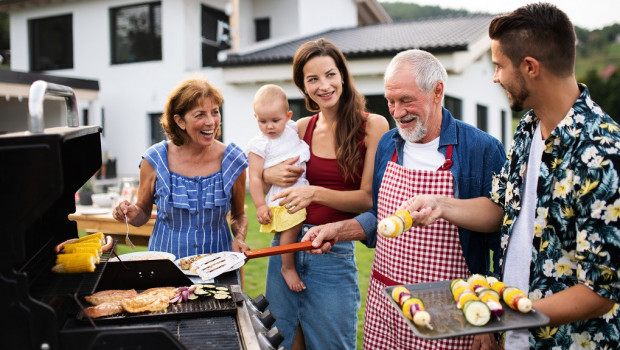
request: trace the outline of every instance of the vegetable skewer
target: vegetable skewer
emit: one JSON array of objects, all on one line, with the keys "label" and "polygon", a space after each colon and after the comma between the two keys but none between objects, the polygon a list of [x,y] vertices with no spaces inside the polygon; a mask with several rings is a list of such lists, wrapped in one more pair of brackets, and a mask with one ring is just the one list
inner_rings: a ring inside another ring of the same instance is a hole
[{"label": "vegetable skewer", "polygon": [[430,324],[431,316],[425,309],[422,301],[418,296],[413,296],[409,290],[403,286],[397,286],[392,291],[392,297],[401,307],[404,315],[416,325],[421,327],[424,326],[432,330],[433,328]]}]

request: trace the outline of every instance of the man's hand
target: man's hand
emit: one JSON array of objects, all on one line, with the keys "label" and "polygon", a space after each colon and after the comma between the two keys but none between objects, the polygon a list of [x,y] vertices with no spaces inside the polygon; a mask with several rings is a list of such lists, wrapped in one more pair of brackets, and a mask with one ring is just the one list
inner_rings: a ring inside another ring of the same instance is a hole
[{"label": "man's hand", "polygon": [[339,224],[342,222],[334,222],[336,223],[331,223],[312,227],[304,236],[302,239],[302,242],[307,241],[313,241],[312,245],[314,249],[312,249],[308,252],[315,254],[321,254],[326,252],[330,250],[332,246],[327,240],[333,240],[334,245],[338,240],[338,233],[341,225]]},{"label": "man's hand", "polygon": [[397,210],[406,210],[411,214],[413,226],[427,226],[432,224],[442,216],[442,210],[439,204],[439,202],[436,196],[428,195],[423,195],[410,198],[404,202]]},{"label": "man's hand", "polygon": [[474,341],[472,345],[472,350],[502,350],[504,347],[497,343],[493,334],[491,333],[487,333],[485,334],[479,334],[474,336]]}]

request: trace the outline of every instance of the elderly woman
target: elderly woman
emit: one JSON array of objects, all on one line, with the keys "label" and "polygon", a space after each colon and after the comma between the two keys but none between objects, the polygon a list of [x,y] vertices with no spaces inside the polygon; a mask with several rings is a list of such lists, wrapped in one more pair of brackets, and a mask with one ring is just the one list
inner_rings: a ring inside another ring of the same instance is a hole
[{"label": "elderly woman", "polygon": [[[170,252],[178,258],[199,254],[233,250],[242,252],[246,250],[247,219],[244,208],[247,159],[243,151],[233,143],[226,145],[217,140],[221,132],[221,121],[220,108],[224,101],[218,90],[202,79],[190,79],[180,83],[170,94],[160,121],[169,140],[158,143],[146,150],[140,163],[140,179],[136,204],[122,201],[114,208],[113,215],[116,220],[124,222],[126,218],[133,226],[141,226],[149,220],[153,205],[157,204],[157,217],[149,243],[149,250]],[[226,215],[230,212],[230,230]]]}]

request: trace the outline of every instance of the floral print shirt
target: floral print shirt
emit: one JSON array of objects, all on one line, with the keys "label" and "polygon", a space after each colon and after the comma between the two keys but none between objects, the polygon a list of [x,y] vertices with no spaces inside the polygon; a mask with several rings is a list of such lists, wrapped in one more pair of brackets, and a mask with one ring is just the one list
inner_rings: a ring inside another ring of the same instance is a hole
[{"label": "floral print shirt", "polygon": [[[546,140],[537,186],[535,228],[530,269],[530,283],[529,298],[537,300],[579,284],[585,285],[600,295],[617,302],[609,312],[601,317],[554,327],[548,326],[530,330],[530,349],[616,349],[620,340],[620,315],[618,310],[620,298],[620,153],[620,126],[609,117],[591,98],[585,85],[579,84],[581,94],[571,109]],[[539,120],[533,111],[529,111],[522,119],[516,130],[512,146],[501,173],[494,178],[490,198],[504,209],[501,246],[504,254],[508,245],[513,226],[521,207],[521,194],[532,138]]]}]

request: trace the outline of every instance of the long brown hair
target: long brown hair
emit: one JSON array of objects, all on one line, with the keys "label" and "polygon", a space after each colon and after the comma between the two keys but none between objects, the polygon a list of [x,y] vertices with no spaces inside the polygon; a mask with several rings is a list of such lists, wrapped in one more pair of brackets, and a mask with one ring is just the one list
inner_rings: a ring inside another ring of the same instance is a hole
[{"label": "long brown hair", "polygon": [[[175,145],[179,146],[184,144],[188,138],[187,132],[179,127],[174,119],[174,115],[179,114],[183,119],[188,111],[195,107],[198,102],[201,98],[211,98],[213,103],[220,107],[222,106],[224,101],[222,96],[219,91],[215,88],[206,80],[193,78],[183,81],[178,85],[174,89],[170,94],[165,104],[164,111],[160,119],[160,122],[166,134]],[[221,131],[221,120],[215,132],[215,138],[219,138]]]},{"label": "long brown hair", "polygon": [[293,58],[293,79],[295,84],[304,96],[307,109],[317,113],[320,109],[317,103],[311,99],[305,91],[303,69],[307,62],[317,56],[328,56],[333,59],[343,79],[342,93],[338,105],[338,117],[335,133],[336,157],[340,173],[345,179],[354,178],[359,164],[363,161],[361,157],[360,142],[365,135],[366,105],[365,97],[356,90],[349,72],[346,59],[340,49],[328,40],[322,38],[315,41],[307,42],[299,47]]}]

